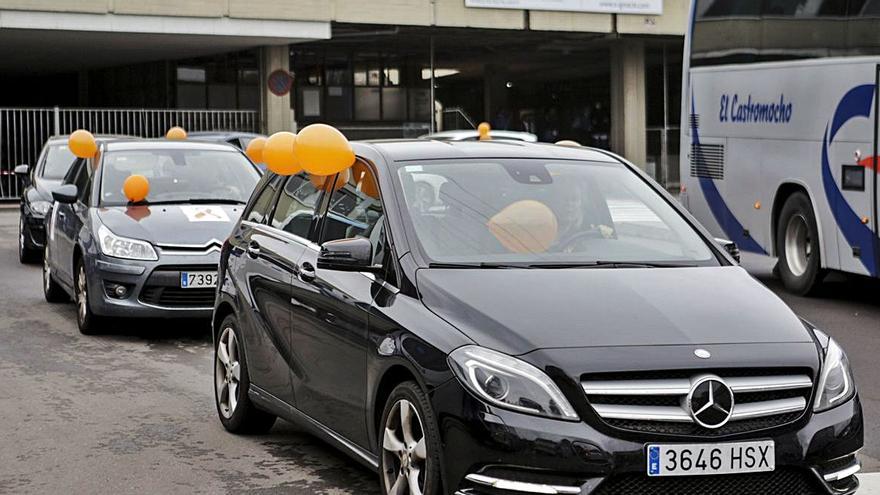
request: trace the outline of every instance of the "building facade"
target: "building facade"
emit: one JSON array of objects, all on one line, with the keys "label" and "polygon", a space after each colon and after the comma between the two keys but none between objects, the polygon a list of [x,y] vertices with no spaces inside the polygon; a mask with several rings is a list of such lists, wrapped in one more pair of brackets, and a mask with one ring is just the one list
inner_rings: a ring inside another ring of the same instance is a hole
[{"label": "building facade", "polygon": [[157,108],[221,110],[252,110],[258,113],[262,132],[292,130],[315,121],[337,125],[351,138],[410,137],[438,130],[465,128],[486,120],[495,128],[534,132],[543,142],[570,139],[619,152],[672,187],[677,182],[681,57],[689,0],[592,1],[588,0],[79,0],[0,0],[0,107]]}]

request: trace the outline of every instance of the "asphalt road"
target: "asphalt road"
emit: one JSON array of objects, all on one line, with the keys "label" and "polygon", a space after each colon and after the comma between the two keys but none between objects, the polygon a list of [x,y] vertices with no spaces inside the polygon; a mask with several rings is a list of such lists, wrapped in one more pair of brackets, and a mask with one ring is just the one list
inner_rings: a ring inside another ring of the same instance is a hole
[{"label": "asphalt road", "polygon": [[[217,493],[376,494],[376,476],[290,424],[279,422],[268,435],[244,437],[227,434],[220,426],[213,403],[210,336],[204,322],[118,322],[104,336],[84,337],[76,329],[74,307],[70,304],[50,305],[42,299],[40,267],[19,265],[16,250],[18,210],[0,209],[0,458],[0,493]],[[867,444],[862,457],[867,470],[880,472],[880,368],[876,365],[880,349],[880,283],[834,280],[820,297],[807,299],[782,295],[795,309],[843,343],[856,370],[866,414]],[[770,263],[761,259],[748,259],[746,265],[777,291],[779,285],[769,277]]]}]

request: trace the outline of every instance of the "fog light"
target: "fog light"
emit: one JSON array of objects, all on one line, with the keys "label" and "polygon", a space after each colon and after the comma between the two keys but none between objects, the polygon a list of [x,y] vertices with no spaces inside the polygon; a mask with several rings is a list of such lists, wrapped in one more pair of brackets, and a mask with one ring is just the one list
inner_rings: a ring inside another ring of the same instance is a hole
[{"label": "fog light", "polygon": [[115,295],[120,298],[125,297],[127,293],[127,289],[123,286],[122,285],[118,285],[114,290]]},{"label": "fog light", "polygon": [[129,294],[129,287],[126,285],[117,283],[109,282],[105,282],[105,286],[107,295],[112,298],[121,299],[126,298]]}]

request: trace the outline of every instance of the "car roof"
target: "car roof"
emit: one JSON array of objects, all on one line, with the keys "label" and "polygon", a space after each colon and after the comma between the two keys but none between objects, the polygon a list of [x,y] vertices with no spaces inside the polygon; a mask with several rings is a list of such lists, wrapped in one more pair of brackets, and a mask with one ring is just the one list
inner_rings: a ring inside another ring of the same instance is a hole
[{"label": "car roof", "polygon": [[254,138],[263,136],[260,134],[247,132],[231,131],[198,131],[194,132],[191,132],[186,135],[190,138],[199,140],[206,139],[225,139],[237,137],[250,137]]},{"label": "car roof", "polygon": [[[99,142],[106,142],[116,140],[133,140],[140,139],[134,136],[111,134],[94,134],[95,140]],[[69,135],[56,135],[47,139],[46,144],[54,144],[68,143]]]},{"label": "car roof", "polygon": [[[427,134],[419,137],[423,139],[456,140],[469,139],[474,138],[479,136],[479,131],[475,129],[465,129],[463,130],[453,130],[437,132],[432,134]],[[503,130],[490,130],[490,137],[494,137],[500,139],[513,139],[531,142],[538,142],[537,135],[527,132]]]},{"label": "car roof", "polygon": [[131,151],[179,149],[192,149],[222,151],[239,151],[238,148],[226,143],[194,140],[170,140],[162,138],[162,139],[141,140],[135,139],[108,141],[105,146],[105,151]]},{"label": "car roof", "polygon": [[448,141],[416,139],[406,140],[382,140],[353,142],[356,154],[361,147],[376,149],[391,161],[400,162],[423,160],[477,159],[485,158],[490,159],[504,158],[515,159],[551,159],[593,161],[616,163],[621,162],[615,156],[602,150],[586,147],[576,147],[562,146],[545,143],[530,143],[521,141],[503,140],[475,141]]}]

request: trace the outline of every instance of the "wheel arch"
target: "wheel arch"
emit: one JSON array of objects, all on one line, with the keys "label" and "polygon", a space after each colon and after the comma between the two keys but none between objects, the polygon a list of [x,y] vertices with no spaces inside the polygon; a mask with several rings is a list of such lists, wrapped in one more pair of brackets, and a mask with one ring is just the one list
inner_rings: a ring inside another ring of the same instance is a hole
[{"label": "wheel arch", "polygon": [[395,363],[386,368],[381,377],[375,389],[371,411],[371,424],[378,447],[380,435],[382,414],[387,400],[396,386],[407,381],[413,381],[425,390],[424,385],[414,372],[404,365],[399,363]]},{"label": "wheel arch", "polygon": [[779,254],[777,248],[777,238],[778,226],[782,209],[786,201],[794,194],[800,192],[806,195],[810,203],[816,223],[819,238],[820,252],[820,267],[827,267],[826,258],[829,250],[826,245],[822,221],[824,220],[817,210],[817,202],[809,186],[801,180],[789,179],[779,185],[774,196],[771,212],[770,232],[771,246],[770,253],[778,258]]}]

